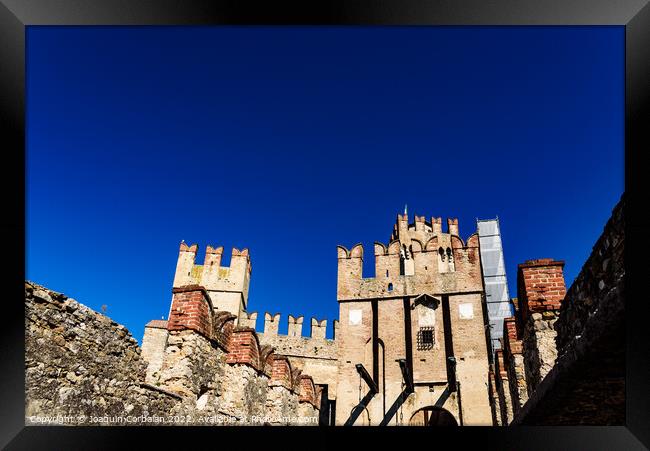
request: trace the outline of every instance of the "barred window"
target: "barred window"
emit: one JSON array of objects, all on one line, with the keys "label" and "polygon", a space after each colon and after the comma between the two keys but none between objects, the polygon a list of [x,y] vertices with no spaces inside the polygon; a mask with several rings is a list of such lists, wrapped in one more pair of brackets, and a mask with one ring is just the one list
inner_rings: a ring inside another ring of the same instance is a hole
[{"label": "barred window", "polygon": [[432,349],[435,342],[434,333],[434,327],[420,327],[417,334],[417,350],[428,350]]}]

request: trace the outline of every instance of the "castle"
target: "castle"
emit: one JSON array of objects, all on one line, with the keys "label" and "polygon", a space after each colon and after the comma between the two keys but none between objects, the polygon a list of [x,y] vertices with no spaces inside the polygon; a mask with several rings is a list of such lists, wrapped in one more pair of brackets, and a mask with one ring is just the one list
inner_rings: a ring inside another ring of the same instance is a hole
[{"label": "castle", "polygon": [[405,215],[398,215],[388,244],[374,243],[376,278],[363,278],[364,246],[338,247],[337,299],[339,304],[339,320],[334,322],[334,339],[326,339],[327,320],[310,319],[310,337],[302,337],[303,317],[288,316],[288,335],[278,335],[279,314],[264,314],[264,333],[255,333],[257,313],[249,311],[248,292],[251,270],[250,251],[233,249],[230,267],[221,266],[222,248],[207,247],[203,265],[196,262],[198,246],[181,243],[173,285],[173,297],[167,321],[154,320],[146,325],[142,348],[143,357],[148,362],[147,382],[159,383],[170,335],[185,329],[202,331],[207,337],[210,317],[232,318],[234,330],[247,330],[256,335],[259,345],[287,358],[291,367],[309,375],[320,393],[319,414],[325,424],[350,425],[450,424],[489,425],[493,423],[487,384],[489,368],[489,336],[478,237],[476,232],[464,242],[459,235],[458,220],[447,220],[447,230],[443,231],[441,218],[415,217],[413,223]]},{"label": "castle", "polygon": [[256,332],[257,314],[249,309],[248,291],[252,264],[248,250],[233,249],[230,266],[221,266],[222,248],[207,247],[204,264],[196,264],[197,245],[181,243],[167,320],[151,320],[146,326],[141,348],[124,326],[62,294],[26,280],[25,287],[25,338],[26,424],[52,424],[126,424],[263,425],[576,425],[622,425],[625,418],[624,200],[620,201],[571,287],[566,288],[563,273],[564,262],[546,258],[526,261],[517,267],[517,298],[509,299],[510,310],[500,317],[503,297],[496,296],[504,283],[494,251],[499,249],[492,229],[470,235],[465,242],[460,238],[457,219],[449,219],[443,233],[441,218],[398,216],[388,244],[374,243],[375,277],[363,278],[363,246],[338,247],[337,296],[340,320],[333,322],[333,339],[327,339],[327,320],[310,319],[310,336],[302,336],[304,318],[289,316],[287,336],[278,334],[279,314],[264,314],[264,332]]}]

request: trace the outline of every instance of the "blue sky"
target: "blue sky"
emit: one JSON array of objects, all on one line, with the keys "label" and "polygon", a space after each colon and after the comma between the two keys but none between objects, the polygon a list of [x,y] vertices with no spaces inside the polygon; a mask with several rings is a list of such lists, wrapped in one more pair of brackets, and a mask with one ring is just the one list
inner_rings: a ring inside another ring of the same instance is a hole
[{"label": "blue sky", "polygon": [[564,258],[567,285],[576,277],[623,191],[624,107],[624,30],[617,27],[27,27],[26,278],[66,294],[98,311],[106,304],[108,315],[128,328],[141,341],[145,322],[167,315],[179,242],[198,243],[200,262],[207,244],[250,249],[253,269],[248,310],[282,312],[281,333],[286,330],[287,313],[330,320],[338,318],[336,295],[336,245],[365,244],[364,276],[373,276],[372,242],[388,240],[397,213],[408,203],[409,215],[457,217],[463,240],[476,230],[475,220],[499,216],[511,296],[516,294],[516,265],[530,258]]}]

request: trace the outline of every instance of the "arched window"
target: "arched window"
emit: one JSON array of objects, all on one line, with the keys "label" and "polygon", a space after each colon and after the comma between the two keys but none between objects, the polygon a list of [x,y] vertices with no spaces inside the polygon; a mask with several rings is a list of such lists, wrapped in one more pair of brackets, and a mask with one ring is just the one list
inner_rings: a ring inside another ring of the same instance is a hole
[{"label": "arched window", "polygon": [[447,259],[448,263],[449,271],[455,271],[455,264],[454,262],[452,249],[448,247],[446,250],[447,255]]},{"label": "arched window", "polygon": [[438,257],[439,255],[438,264],[438,268],[440,273],[444,273],[448,272],[448,266],[445,261],[445,252],[444,250],[441,246],[438,251]]},{"label": "arched window", "polygon": [[393,285],[394,284],[390,283],[388,285],[388,290],[389,292],[393,291]]}]

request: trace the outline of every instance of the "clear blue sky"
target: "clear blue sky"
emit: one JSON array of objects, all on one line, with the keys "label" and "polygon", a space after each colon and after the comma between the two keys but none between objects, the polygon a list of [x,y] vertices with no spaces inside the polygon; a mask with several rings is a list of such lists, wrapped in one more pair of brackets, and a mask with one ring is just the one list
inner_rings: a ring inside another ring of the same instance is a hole
[{"label": "clear blue sky", "polygon": [[532,258],[564,258],[567,285],[575,278],[623,191],[624,102],[624,31],[622,27],[502,28],[179,27],[91,28],[28,27],[27,81],[26,278],[68,295],[98,311],[105,303],[108,315],[125,326],[141,341],[145,322],[167,316],[179,242],[198,243],[201,262],[206,244],[250,249],[253,269],[248,310],[282,312],[281,332],[286,330],[286,314],[314,316],[331,321],[339,316],[336,298],[336,245],[366,245],[365,276],[373,275],[372,242],[387,242],[397,213],[408,203],[409,215],[457,217],[463,240],[475,231],[475,218],[500,218],[511,296],[515,296],[516,264]]}]

